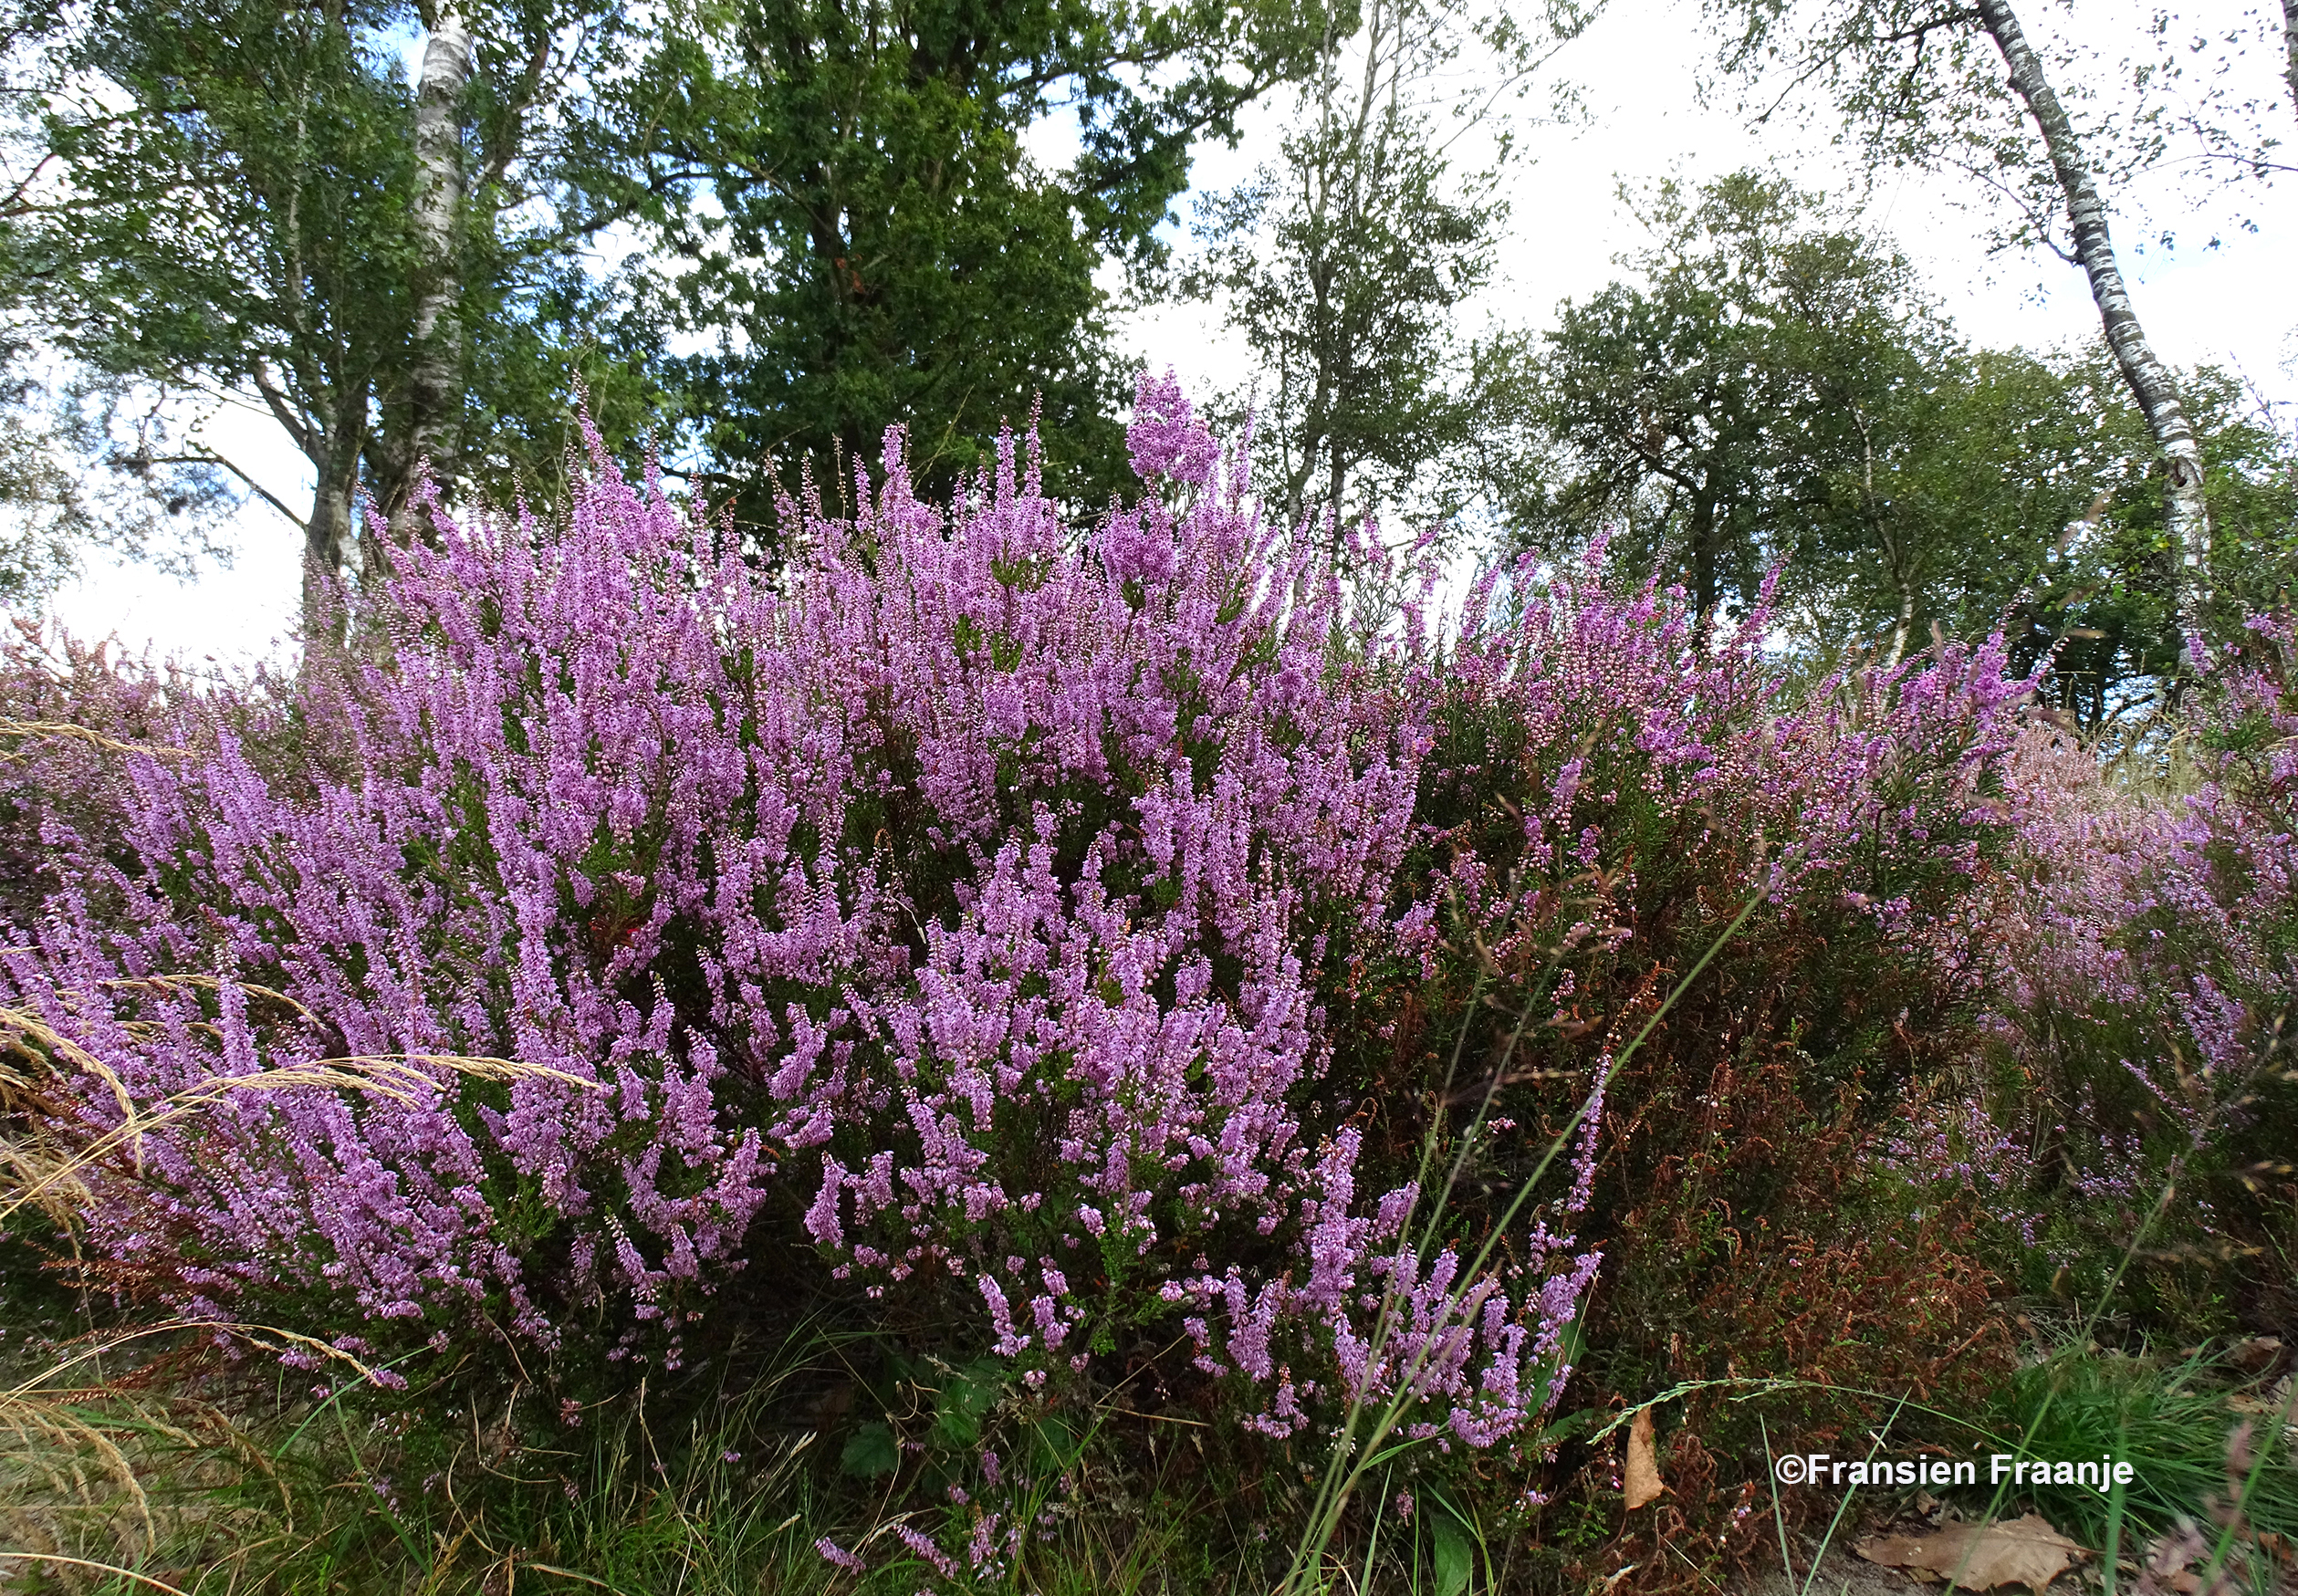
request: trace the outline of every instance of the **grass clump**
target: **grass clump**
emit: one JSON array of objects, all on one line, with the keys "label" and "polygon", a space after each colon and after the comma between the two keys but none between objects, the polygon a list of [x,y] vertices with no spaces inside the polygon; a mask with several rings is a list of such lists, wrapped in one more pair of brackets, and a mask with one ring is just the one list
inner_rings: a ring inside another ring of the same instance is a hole
[{"label": "grass clump", "polygon": [[2178,1358],[2128,1354],[2085,1344],[2066,1346],[2013,1372],[1998,1393],[1990,1429],[2015,1459],[2115,1459],[2130,1463],[2134,1477],[2109,1492],[2076,1485],[2026,1486],[2015,1496],[2063,1531],[2096,1548],[2115,1534],[2164,1535],[2184,1523],[2218,1524],[2237,1508],[2252,1531],[2286,1539],[2298,1536],[2298,1474],[2290,1440],[2291,1385],[2276,1362],[2247,1372],[2223,1353],[2198,1348]]}]

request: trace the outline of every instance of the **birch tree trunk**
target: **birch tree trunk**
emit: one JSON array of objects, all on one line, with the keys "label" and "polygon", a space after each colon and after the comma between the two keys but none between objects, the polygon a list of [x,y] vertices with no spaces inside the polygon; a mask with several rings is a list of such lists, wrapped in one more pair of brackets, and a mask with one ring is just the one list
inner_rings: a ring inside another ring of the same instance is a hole
[{"label": "birch tree trunk", "polygon": [[390,516],[393,542],[402,547],[418,534],[417,479],[427,467],[450,475],[460,434],[463,350],[459,250],[465,183],[461,110],[473,69],[474,40],[460,0],[437,0],[417,89],[413,126],[415,169],[412,219],[418,256],[412,331],[413,357],[408,381],[406,426],[398,449],[400,480]]},{"label": "birch tree trunk", "polygon": [[2284,32],[2287,61],[2286,79],[2292,94],[2294,109],[2298,109],[2298,0],[2283,0]]},{"label": "birch tree trunk", "polygon": [[1895,573],[1894,579],[1899,600],[1887,652],[1882,666],[1886,672],[1896,668],[1905,657],[1906,646],[1911,635],[1916,605],[1916,593],[1904,577]]},{"label": "birch tree trunk", "polygon": [[[2130,299],[2111,241],[2106,209],[2070,120],[2007,0],[1976,0],[1979,17],[2003,57],[2014,89],[2041,133],[2065,203],[2078,261],[2085,271],[2107,339],[2123,376],[2148,424],[2167,472],[2167,524],[2174,554],[2179,563],[2174,597],[2182,664],[2190,662],[2202,636],[2201,621],[2209,600],[2209,527],[2203,495],[2203,468],[2199,446],[2171,373],[2152,349]],[[2298,0],[2284,0],[2297,16]]]}]

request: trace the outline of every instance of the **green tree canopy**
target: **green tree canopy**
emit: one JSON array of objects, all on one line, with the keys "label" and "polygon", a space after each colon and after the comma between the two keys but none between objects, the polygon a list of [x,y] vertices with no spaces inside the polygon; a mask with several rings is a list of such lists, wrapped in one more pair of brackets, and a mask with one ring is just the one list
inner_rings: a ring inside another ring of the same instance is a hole
[{"label": "green tree canopy", "polygon": [[[2094,724],[2170,666],[2178,651],[2178,578],[2151,433],[2105,350],[2067,357],[1973,349],[1923,294],[1906,258],[1786,183],[1741,172],[1692,193],[1664,184],[1646,211],[1656,242],[1629,262],[1639,274],[1566,309],[1541,354],[1531,407],[1552,464],[1516,506],[1519,539],[1555,554],[1608,531],[1615,559],[1683,581],[1703,612],[1740,613],[1776,567],[1786,622],[1815,651],[1873,640],[1892,659],[1935,630],[1967,637],[2011,618],[2016,657],[2029,663],[2052,651],[2062,700]],[[2211,464],[2206,486],[2224,602],[2257,602],[2281,585],[2293,546],[2298,459],[2222,373],[2204,370],[2180,378]]]},{"label": "green tree canopy", "polygon": [[[1478,474],[1505,404],[1516,334],[1498,327],[1472,335],[1461,326],[1465,310],[1491,280],[1507,213],[1496,180],[1511,143],[1502,130],[1491,165],[1464,171],[1453,149],[1586,25],[1592,10],[1558,3],[1530,22],[1457,0],[1374,0],[1354,39],[1327,38],[1275,161],[1238,189],[1200,203],[1202,250],[1178,279],[1185,295],[1221,305],[1230,328],[1258,359],[1249,389],[1228,396],[1229,420],[1240,425],[1249,409],[1264,489],[1291,523],[1329,522],[1335,534],[1375,513],[1444,520],[1486,486]],[[1474,92],[1463,95],[1458,83],[1468,59],[1480,63]]]},{"label": "green tree canopy", "polygon": [[[727,0],[693,7],[623,96],[663,108],[647,154],[651,189],[706,193],[667,230],[672,253],[690,262],[679,284],[686,324],[716,345],[679,363],[711,458],[705,477],[744,520],[765,521],[772,492],[795,488],[800,471],[834,494],[857,458],[872,462],[886,427],[905,424],[925,484],[935,491],[980,464],[998,428],[1044,411],[1049,487],[1075,502],[1093,502],[1123,480],[1122,373],[1107,341],[1104,260],[1155,258],[1171,200],[1186,186],[1191,141],[1235,133],[1236,114],[1259,93],[1306,70],[1325,28],[1353,26],[1353,13],[1281,0],[1096,5],[1081,0]],[[1077,121],[1076,158],[1054,171],[1030,155],[1031,129],[1064,112]]]},{"label": "green tree canopy", "polygon": [[[616,15],[533,0],[460,12],[401,2],[283,5],[277,0],[104,1],[17,15],[19,202],[0,236],[0,287],[29,332],[102,377],[206,402],[254,404],[269,414],[308,462],[317,487],[309,507],[272,499],[243,464],[201,446],[172,460],[233,475],[306,531],[308,608],[330,579],[373,569],[382,557],[353,514],[361,493],[391,513],[408,504],[423,457],[446,487],[481,474],[496,481],[552,473],[571,434],[567,394],[576,371],[590,379],[591,406],[609,424],[632,419],[619,365],[594,353],[627,330],[628,297],[579,259],[579,246],[642,198],[633,184],[593,163],[612,141],[569,136],[590,114],[581,86],[611,66],[626,36]],[[408,77],[406,47],[424,35],[457,48],[425,51],[420,82]]]},{"label": "green tree canopy", "polygon": [[1616,556],[1633,564],[1678,572],[1700,615],[1727,614],[1751,600],[1769,569],[1795,549],[1792,506],[1811,491],[1806,478],[1838,406],[1823,397],[1814,377],[1857,387],[1869,402],[1899,381],[1930,332],[1905,312],[1913,279],[1907,265],[1851,235],[1806,225],[1812,200],[1778,181],[1742,172],[1694,193],[1663,183],[1644,210],[1654,245],[1622,263],[1637,268],[1643,283],[1615,282],[1582,304],[1566,303],[1539,357],[1530,411],[1557,450],[1557,466],[1518,509],[1526,537],[1536,545],[1581,539],[1597,526],[1613,526]]}]

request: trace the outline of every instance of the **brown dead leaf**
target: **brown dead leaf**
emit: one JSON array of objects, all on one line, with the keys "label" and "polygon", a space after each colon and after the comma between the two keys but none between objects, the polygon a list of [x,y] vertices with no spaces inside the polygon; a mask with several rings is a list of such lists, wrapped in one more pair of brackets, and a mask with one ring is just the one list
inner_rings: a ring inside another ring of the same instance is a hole
[{"label": "brown dead leaf", "polygon": [[1666,1490],[1658,1469],[1654,1436],[1654,1424],[1649,1408],[1638,1411],[1632,1421],[1627,1446],[1624,1481],[1626,1507],[1632,1511],[1650,1503]]},{"label": "brown dead leaf", "polygon": [[2133,1596],[2237,1596],[2241,1589],[2230,1568],[2220,1567],[2207,1580],[2189,1566],[2211,1561],[2209,1542],[2199,1526],[2182,1519],[2177,1528],[2152,1543],[2138,1580],[2132,1588]]},{"label": "brown dead leaf", "polygon": [[2281,1359],[2284,1346],[2279,1338],[2262,1336],[2251,1338],[2229,1348],[2225,1355],[2228,1361],[2246,1374],[2255,1377],[2268,1372]]},{"label": "brown dead leaf", "polygon": [[2025,1584],[2039,1592],[2082,1555],[2083,1548],[2057,1532],[2040,1516],[2031,1513],[2013,1522],[1981,1525],[1949,1523],[1931,1531],[1870,1538],[1854,1548],[1867,1561],[1906,1570],[1916,1576],[1951,1579],[1963,1589],[1986,1590],[2007,1584]]}]

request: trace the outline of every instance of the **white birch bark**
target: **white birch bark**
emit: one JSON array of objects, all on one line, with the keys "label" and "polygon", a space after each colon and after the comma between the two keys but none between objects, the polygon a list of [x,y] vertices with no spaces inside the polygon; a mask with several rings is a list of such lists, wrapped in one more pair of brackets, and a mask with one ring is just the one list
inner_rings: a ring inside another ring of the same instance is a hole
[{"label": "white birch bark", "polygon": [[2283,0],[2284,33],[2287,62],[2286,79],[2292,94],[2294,109],[2298,109],[2298,0]]},{"label": "white birch bark", "polygon": [[[2178,568],[2174,604],[2181,637],[2182,662],[2189,662],[2202,638],[2201,621],[2209,600],[2209,528],[2203,495],[2203,466],[2199,446],[2171,372],[2155,354],[2136,312],[2111,242],[2107,212],[2070,120],[2007,0],[1977,0],[1978,15],[2005,60],[2012,86],[2041,133],[2066,205],[2077,260],[2085,271],[2111,350],[2148,424],[2167,472],[2167,527]],[[2298,7],[2298,0],[2285,0],[2285,7]]]},{"label": "white birch bark", "polygon": [[410,370],[402,485],[391,521],[394,540],[402,546],[417,535],[416,475],[427,465],[450,473],[459,434],[463,350],[458,255],[465,183],[461,111],[473,68],[475,40],[459,0],[438,0],[423,57],[414,109],[413,142],[416,166],[412,219],[419,256],[413,328],[413,360]]}]

